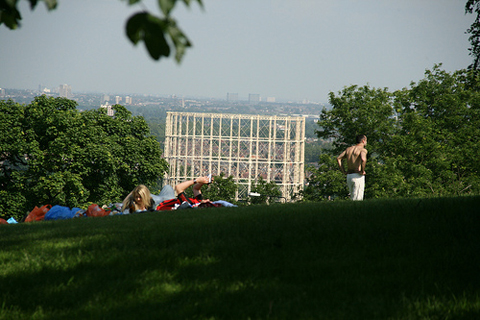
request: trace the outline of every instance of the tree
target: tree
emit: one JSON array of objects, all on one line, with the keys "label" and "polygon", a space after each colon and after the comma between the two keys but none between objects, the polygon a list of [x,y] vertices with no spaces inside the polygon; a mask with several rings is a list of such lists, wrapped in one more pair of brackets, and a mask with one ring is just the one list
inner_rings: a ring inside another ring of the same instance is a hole
[{"label": "tree", "polygon": [[114,106],[115,117],[107,116],[104,109],[80,112],[76,110],[76,102],[63,98],[49,98],[40,95],[30,105],[22,105],[9,101],[0,101],[1,128],[4,133],[0,138],[0,184],[2,188],[0,200],[0,214],[19,218],[36,206],[43,204],[62,205],[72,207],[79,207],[91,202],[102,204],[119,201],[138,184],[154,185],[167,170],[168,164],[162,159],[160,146],[148,132],[148,126],[142,117],[134,117],[121,105]]},{"label": "tree", "polygon": [[146,120],[150,130],[150,134],[155,137],[158,142],[159,142],[163,150],[165,138],[166,120],[165,118],[148,117],[145,117],[145,121]]},{"label": "tree", "polygon": [[[157,2],[162,15],[157,16],[146,11],[138,12],[128,18],[125,32],[130,41],[135,45],[143,41],[150,55],[153,59],[158,60],[162,57],[169,57],[173,47],[175,50],[175,60],[180,63],[187,48],[191,47],[191,43],[187,36],[181,31],[171,13],[178,0],[162,0]],[[18,6],[19,0],[0,0],[0,25],[4,24],[11,29],[15,29],[19,27],[22,18]],[[54,10],[57,6],[57,0],[43,0],[48,10]],[[186,6],[190,6],[190,2],[198,2],[201,7],[203,7],[202,0],[181,0]],[[33,10],[40,0],[29,0],[31,10]],[[129,5],[141,3],[141,0],[128,0]]]},{"label": "tree", "polygon": [[253,204],[265,204],[269,203],[273,200],[274,201],[282,196],[282,194],[277,184],[273,181],[268,182],[260,176],[256,182],[252,185],[251,189],[251,193],[258,193],[260,196],[249,196],[249,202]]},{"label": "tree", "polygon": [[238,187],[234,180],[232,175],[226,178],[224,172],[219,175],[214,177],[214,182],[208,186],[206,190],[201,192],[205,193],[204,194],[204,198],[215,200],[223,200],[234,203],[236,194]]},{"label": "tree", "polygon": [[307,141],[305,145],[305,156],[304,154],[305,159],[305,163],[314,163],[318,162],[320,156],[325,150],[330,148],[331,143],[327,142],[329,141],[317,139],[317,141]]},{"label": "tree", "polygon": [[478,166],[480,138],[480,92],[472,88],[472,71],[460,70],[449,74],[436,65],[433,70],[426,70],[425,78],[417,83],[412,83],[409,90],[405,89],[397,92],[396,102],[400,108],[401,127],[395,139],[395,143],[388,146],[388,150],[390,158],[400,158],[398,165],[410,187],[410,193],[424,195],[460,195],[470,192],[479,193],[479,171]]},{"label": "tree", "polygon": [[480,0],[468,0],[465,7],[465,13],[470,13],[471,15],[474,11],[476,14],[475,20],[467,31],[468,34],[470,34],[469,40],[472,47],[469,48],[470,54],[473,58],[473,62],[469,67],[469,69],[474,70],[480,70]]},{"label": "tree", "polygon": [[319,201],[341,199],[346,199],[348,196],[348,191],[345,187],[345,177],[338,169],[335,157],[323,153],[320,157],[318,164],[319,164],[318,168],[311,166],[307,169],[307,186],[300,192],[302,201]]},{"label": "tree", "polygon": [[317,123],[319,127],[317,134],[319,138],[328,139],[333,139],[333,148],[328,152],[333,155],[339,154],[345,147],[354,143],[356,135],[368,133],[368,142],[372,149],[377,149],[378,145],[389,139],[395,127],[395,112],[392,106],[392,95],[387,88],[382,89],[370,88],[368,85],[361,87],[354,85],[349,87],[345,87],[338,95],[330,92],[329,99],[332,109],[328,110],[324,108]]},{"label": "tree", "polygon": [[477,162],[480,157],[480,89],[480,79],[473,71],[461,70],[451,73],[443,71],[439,65],[425,72],[425,78],[417,83],[412,82],[409,88],[390,93],[385,89],[381,90],[354,86],[345,89],[337,96],[331,93],[330,100],[333,107],[330,111],[322,110],[319,123],[318,137],[335,138],[333,151],[325,150],[332,157],[322,156],[319,169],[313,170],[304,196],[307,200],[330,195],[343,194],[337,187],[337,175],[330,170],[336,170],[335,158],[345,147],[347,143],[353,144],[355,134],[366,134],[368,138],[367,188],[365,193],[368,198],[397,197],[415,197],[476,194],[480,193],[480,176]]}]

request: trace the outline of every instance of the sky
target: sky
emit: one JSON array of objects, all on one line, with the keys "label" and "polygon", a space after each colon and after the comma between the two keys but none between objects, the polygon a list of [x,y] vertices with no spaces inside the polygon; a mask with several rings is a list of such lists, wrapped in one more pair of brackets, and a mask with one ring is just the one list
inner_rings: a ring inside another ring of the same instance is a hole
[{"label": "sky", "polygon": [[40,84],[50,89],[63,84],[71,85],[73,92],[92,92],[110,94],[141,94],[226,99],[227,93],[237,93],[240,100],[247,100],[250,94],[259,94],[263,99],[274,97],[277,102],[286,101],[327,103],[329,92],[337,94],[346,86],[355,85],[397,90],[423,79],[425,71],[440,63],[447,72],[466,68],[470,63],[468,35],[464,33],[473,22],[474,16],[464,12],[465,0],[221,0],[203,0],[203,9],[194,1],[188,8],[179,0],[172,14],[193,44],[179,65],[172,54],[169,58],[156,61],[150,58],[142,42],[135,46],[125,36],[125,25],[129,16],[146,8],[152,13],[161,15],[156,0],[144,0],[142,5],[129,6],[128,1],[112,0],[59,0],[57,9],[48,12],[42,2],[31,12],[27,1],[20,1],[22,19],[20,29],[12,30],[0,25],[0,88],[29,89],[37,90]]}]

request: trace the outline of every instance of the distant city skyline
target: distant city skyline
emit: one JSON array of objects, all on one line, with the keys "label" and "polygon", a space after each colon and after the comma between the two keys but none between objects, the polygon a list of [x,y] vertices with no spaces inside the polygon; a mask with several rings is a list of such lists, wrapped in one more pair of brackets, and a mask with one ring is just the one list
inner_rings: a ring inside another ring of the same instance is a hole
[{"label": "distant city skyline", "polygon": [[[251,94],[258,94],[263,101],[328,102],[328,92],[340,92],[345,86],[356,85],[398,90],[422,79],[425,71],[440,63],[449,72],[467,67],[472,60],[468,53],[469,43],[466,31],[474,20],[473,15],[464,15],[465,1],[451,0],[407,0],[394,2],[379,0],[314,0],[236,1],[204,0],[204,11],[195,2],[188,9],[179,1],[173,13],[180,27],[193,43],[179,66],[175,63],[173,57],[155,62],[147,54],[143,44],[134,47],[127,39],[124,33],[125,22],[132,13],[143,10],[141,6],[129,6],[124,2],[116,0],[88,0],[82,1],[60,0],[56,10],[48,13],[41,2],[32,13],[26,1],[19,2],[23,19],[21,28],[13,31],[0,25],[0,88],[35,89],[40,85],[52,88],[64,84],[71,86],[73,92],[96,92],[108,94],[129,94],[170,95],[228,100],[228,93],[236,93],[239,101],[249,100]],[[144,0],[144,6],[153,13],[158,14],[156,0]]]},{"label": "distant city skyline", "polygon": [[[215,98],[218,100],[224,100],[232,102],[237,101],[260,102],[267,102],[276,103],[276,97],[270,97],[262,96],[259,94],[250,93],[244,97],[239,98],[238,93],[233,93],[227,92],[225,99],[219,98]],[[73,90],[71,86],[67,84],[62,84],[56,87],[50,88],[44,85],[39,84],[37,92],[42,93],[57,93],[63,97],[71,97],[75,95],[75,93],[88,93],[84,91],[77,91]],[[148,95],[141,93],[130,93],[112,92],[106,93],[101,91],[97,92],[89,91],[89,93],[104,94],[104,101],[110,101],[110,95],[116,95],[115,99],[120,100],[115,102],[118,103],[121,101],[121,97],[118,95],[123,95],[126,99],[124,103],[131,104],[132,97],[129,95]],[[194,98],[197,96],[183,96],[183,95],[177,98]],[[25,90],[30,90],[35,91],[34,89],[12,88],[8,89]],[[303,100],[302,103],[307,103],[310,101]],[[175,95],[166,95],[169,96],[173,96],[178,97]]]}]

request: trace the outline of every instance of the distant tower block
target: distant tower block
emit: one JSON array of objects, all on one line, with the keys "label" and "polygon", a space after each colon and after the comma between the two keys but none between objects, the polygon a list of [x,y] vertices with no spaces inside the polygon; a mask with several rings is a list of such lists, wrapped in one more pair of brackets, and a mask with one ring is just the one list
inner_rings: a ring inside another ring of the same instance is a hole
[{"label": "distant tower block", "polygon": [[261,177],[268,182],[273,181],[279,186],[283,197],[287,200],[291,199],[292,195],[303,189],[304,169],[305,117],[287,117],[229,114],[167,112],[165,148],[164,155],[170,166],[166,182],[173,186],[180,182],[209,174],[218,175],[223,172],[226,177],[232,176],[239,187],[237,199],[246,197],[251,190],[252,185]]},{"label": "distant tower block", "polygon": [[252,104],[257,104],[259,103],[261,99],[260,100],[260,95],[258,94],[249,94],[249,103]]},{"label": "distant tower block", "polygon": [[71,86],[67,85],[68,84],[64,84],[59,86],[59,95],[60,97],[64,97],[68,99],[72,98],[72,90]]},{"label": "distant tower block", "polygon": [[227,93],[227,101],[232,102],[238,102],[238,93]]}]

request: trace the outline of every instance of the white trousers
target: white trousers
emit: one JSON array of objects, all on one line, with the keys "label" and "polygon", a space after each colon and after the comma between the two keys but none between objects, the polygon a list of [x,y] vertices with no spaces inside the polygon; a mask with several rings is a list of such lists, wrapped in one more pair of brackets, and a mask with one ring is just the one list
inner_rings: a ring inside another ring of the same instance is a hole
[{"label": "white trousers", "polygon": [[365,181],[365,176],[357,173],[353,173],[351,174],[347,174],[347,183],[350,193],[350,198],[353,200],[363,200],[364,195]]}]

